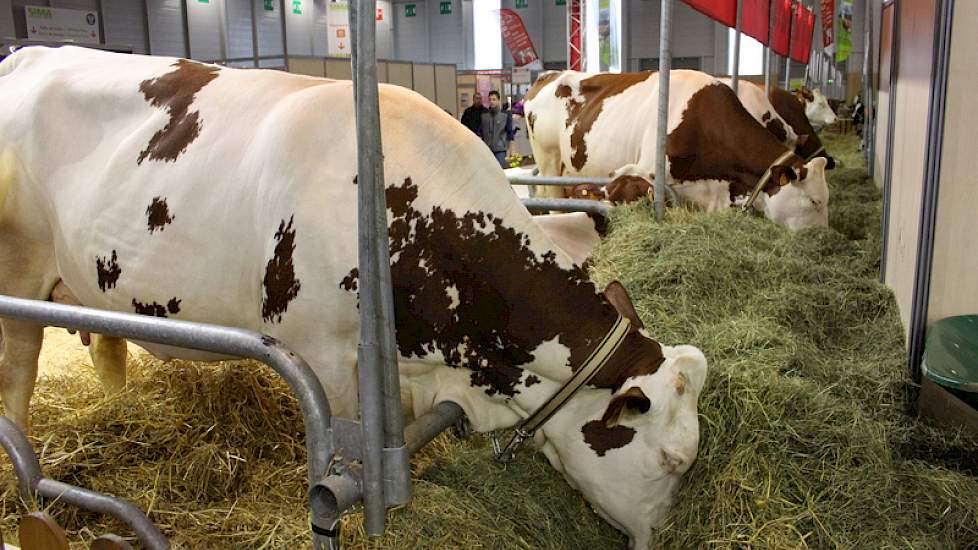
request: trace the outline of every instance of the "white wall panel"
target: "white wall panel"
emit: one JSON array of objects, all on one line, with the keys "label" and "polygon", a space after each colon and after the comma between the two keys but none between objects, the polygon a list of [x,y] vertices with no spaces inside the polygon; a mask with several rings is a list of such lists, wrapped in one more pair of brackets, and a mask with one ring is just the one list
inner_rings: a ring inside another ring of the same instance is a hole
[{"label": "white wall panel", "polygon": [[251,23],[251,0],[224,0],[226,4],[226,14],[228,57],[232,58],[253,57],[253,43]]},{"label": "white wall panel", "polygon": [[[424,1],[403,3],[394,3],[392,10],[394,14],[394,58],[398,60],[428,62],[430,58],[428,47],[428,19]],[[405,8],[407,4],[416,4],[415,16],[409,17],[405,15]]]},{"label": "white wall panel", "polygon": [[[429,60],[434,63],[444,63],[459,64],[463,63],[464,43],[464,24],[461,0],[429,0],[418,5],[419,9],[426,4],[429,21],[430,51]],[[450,2],[451,8],[451,14],[440,14],[440,2]]]},{"label": "white wall panel", "polygon": [[124,45],[132,48],[134,53],[146,53],[145,41],[146,31],[144,23],[142,1],[136,2],[132,0],[102,0],[103,13],[102,14],[105,42],[112,45]]},{"label": "white wall panel", "polygon": [[[542,51],[538,51],[544,62],[567,62],[567,35],[566,6],[557,6],[555,0],[538,0],[542,3],[543,35],[540,44]],[[534,44],[538,44],[535,37]],[[638,3],[636,0],[630,3]]]},{"label": "white wall panel", "polygon": [[[263,56],[276,55],[282,55],[283,50],[280,13],[279,4],[277,0],[272,3],[272,10],[265,10],[263,0],[252,0],[255,4],[258,33],[258,43],[259,55]],[[262,66],[269,66],[266,62]]]},{"label": "white wall panel", "polygon": [[214,60],[224,58],[223,34],[222,30],[223,10],[223,0],[213,0],[207,3],[202,3],[194,1],[187,2],[188,23],[190,34],[190,41],[191,57],[200,60]]},{"label": "white wall panel", "polygon": [[182,17],[181,0],[149,0],[148,11],[151,51],[155,55],[184,57],[188,55],[185,49],[183,23]]}]

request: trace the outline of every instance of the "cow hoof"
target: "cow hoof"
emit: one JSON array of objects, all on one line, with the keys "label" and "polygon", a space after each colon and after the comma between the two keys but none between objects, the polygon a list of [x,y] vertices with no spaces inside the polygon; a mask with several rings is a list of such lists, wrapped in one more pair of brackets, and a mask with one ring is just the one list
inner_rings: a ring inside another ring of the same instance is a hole
[{"label": "cow hoof", "polygon": [[471,425],[466,416],[463,416],[457,421],[455,423],[452,430],[453,434],[460,439],[470,439],[474,433]]}]

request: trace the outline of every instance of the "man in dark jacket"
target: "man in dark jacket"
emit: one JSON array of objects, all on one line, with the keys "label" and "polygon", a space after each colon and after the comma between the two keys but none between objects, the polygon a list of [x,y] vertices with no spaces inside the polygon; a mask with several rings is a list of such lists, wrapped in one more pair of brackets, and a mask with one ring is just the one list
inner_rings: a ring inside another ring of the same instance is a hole
[{"label": "man in dark jacket", "polygon": [[509,142],[515,138],[510,113],[501,108],[500,94],[494,90],[489,93],[490,104],[489,109],[482,113],[482,120],[479,134],[490,149],[503,169],[507,168],[506,157]]},{"label": "man in dark jacket", "polygon": [[474,133],[478,135],[481,122],[482,113],[486,111],[485,107],[482,103],[482,99],[481,94],[475,92],[473,99],[473,104],[464,110],[461,119],[462,124],[469,128]]}]

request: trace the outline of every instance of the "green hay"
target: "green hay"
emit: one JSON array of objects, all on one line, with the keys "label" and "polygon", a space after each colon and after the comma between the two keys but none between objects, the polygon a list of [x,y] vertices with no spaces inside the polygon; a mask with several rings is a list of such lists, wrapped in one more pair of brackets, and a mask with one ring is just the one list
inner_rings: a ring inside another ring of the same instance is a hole
[{"label": "green hay", "polygon": [[[611,237],[598,249],[593,275],[601,284],[615,278],[624,282],[648,328],[666,344],[692,343],[706,352],[711,368],[701,402],[701,443],[697,461],[685,477],[674,513],[658,536],[661,548],[966,548],[978,541],[978,441],[919,422],[910,414],[913,392],[903,378],[903,333],[891,293],[879,283],[879,193],[861,169],[853,138],[828,135],[825,143],[846,166],[831,172],[830,227],[790,233],[765,220],[736,214],[700,215],[678,210],[670,212],[668,224],[656,224],[647,203],[616,209]],[[310,545],[305,495],[305,456],[301,416],[285,385],[268,369],[247,361],[202,365],[133,359],[128,392],[105,399],[88,366],[71,376],[43,380],[32,409],[42,467],[49,477],[127,498],[148,512],[177,548],[301,548]],[[526,449],[515,464],[496,466],[482,435],[464,441],[445,433],[412,459],[415,501],[390,513],[387,534],[367,539],[359,512],[344,519],[344,547],[356,549],[600,549],[625,547],[625,537],[598,518],[539,453]],[[95,536],[108,531],[131,537],[130,530],[107,518],[54,503],[47,510],[67,529],[73,548],[85,548]],[[7,482],[0,497],[0,528],[8,542],[16,542],[16,520],[38,504],[19,502],[8,462],[3,460],[0,475]]]}]

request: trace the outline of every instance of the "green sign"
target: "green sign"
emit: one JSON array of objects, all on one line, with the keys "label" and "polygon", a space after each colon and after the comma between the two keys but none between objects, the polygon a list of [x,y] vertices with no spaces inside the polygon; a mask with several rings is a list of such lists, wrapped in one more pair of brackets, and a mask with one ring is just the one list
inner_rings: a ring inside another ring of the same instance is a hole
[{"label": "green sign", "polygon": [[405,9],[405,17],[415,17],[416,15],[416,4],[410,3],[412,4],[406,4],[404,5]]},{"label": "green sign", "polygon": [[302,0],[292,0],[292,13],[296,15],[302,15]]},{"label": "green sign", "polygon": [[27,6],[27,13],[30,17],[37,18],[44,18],[49,19],[53,18],[53,13],[49,8],[37,7],[33,7]]},{"label": "green sign", "polygon": [[515,5],[516,8],[519,9],[528,8],[528,0],[516,0]]},{"label": "green sign", "polygon": [[205,4],[209,4],[210,2],[210,0],[198,0],[199,3]]},{"label": "green sign", "polygon": [[265,12],[266,11],[274,11],[274,0],[264,0],[264,4],[263,4]]},{"label": "green sign", "polygon": [[566,5],[566,0],[555,0],[555,5],[559,6],[563,6]]},{"label": "green sign", "polygon": [[450,15],[452,12],[452,1],[442,1],[439,6],[440,10],[440,14],[445,15]]}]

